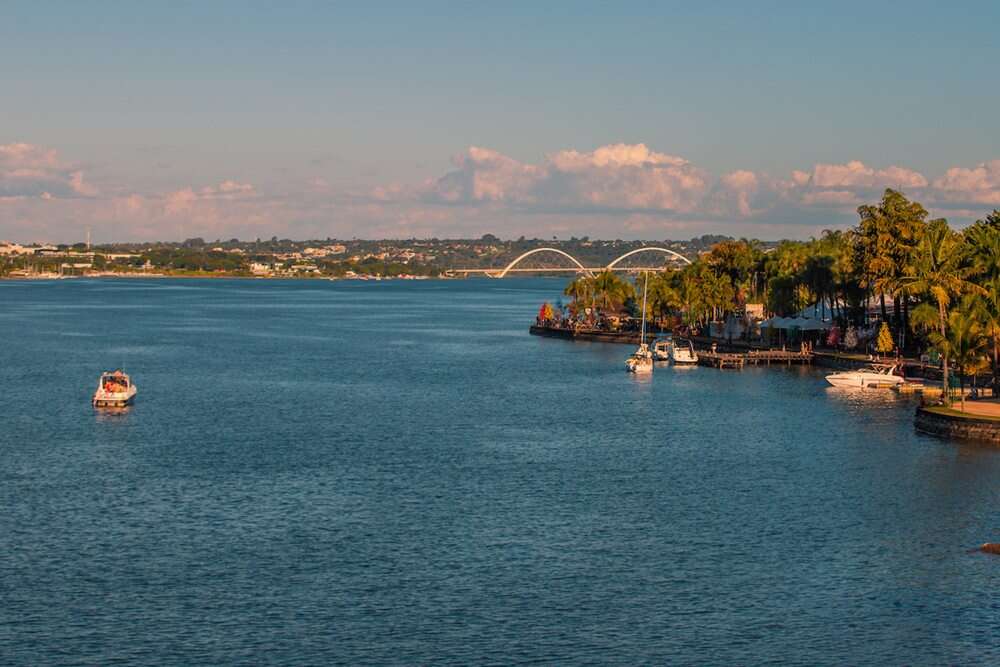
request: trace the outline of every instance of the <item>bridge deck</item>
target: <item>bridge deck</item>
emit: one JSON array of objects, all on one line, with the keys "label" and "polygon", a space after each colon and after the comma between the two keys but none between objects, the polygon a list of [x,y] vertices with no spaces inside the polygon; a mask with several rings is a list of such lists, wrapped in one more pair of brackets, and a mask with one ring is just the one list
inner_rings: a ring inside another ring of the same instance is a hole
[{"label": "bridge deck", "polygon": [[[555,268],[548,267],[544,268],[513,268],[506,271],[508,274],[513,273],[546,273],[550,272],[561,273],[579,273],[584,272],[595,273],[599,273],[608,269],[608,267],[557,267]],[[504,269],[488,268],[457,268],[446,270],[446,273],[460,274],[481,273],[488,275],[498,274]],[[630,267],[616,266],[609,270],[614,271],[626,272],[633,271],[647,271],[652,272],[664,270],[665,266],[651,267]]]}]

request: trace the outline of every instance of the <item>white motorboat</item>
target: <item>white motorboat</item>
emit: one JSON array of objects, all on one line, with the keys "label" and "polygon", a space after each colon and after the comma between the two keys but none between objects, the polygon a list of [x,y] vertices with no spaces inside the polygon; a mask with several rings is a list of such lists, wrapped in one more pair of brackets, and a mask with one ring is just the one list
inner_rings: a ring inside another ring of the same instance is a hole
[{"label": "white motorboat", "polygon": [[686,365],[698,363],[698,356],[694,349],[693,344],[688,340],[677,340],[675,339],[671,346],[671,359],[674,364]]},{"label": "white motorboat", "polygon": [[897,373],[898,365],[873,364],[856,370],[834,373],[826,376],[826,380],[835,387],[862,388],[895,387],[904,383],[904,378]]},{"label": "white motorboat", "polygon": [[127,374],[120,370],[112,372],[106,372],[101,375],[97,389],[93,395],[92,402],[94,407],[124,407],[129,405],[133,402],[137,392],[136,386]]},{"label": "white motorboat", "polygon": [[648,373],[653,371],[653,355],[645,341],[645,317],[648,281],[648,276],[644,283],[644,289],[642,307],[640,346],[631,356],[626,359],[625,365],[628,372],[635,373]]},{"label": "white motorboat", "polygon": [[659,339],[654,342],[653,349],[653,357],[655,361],[669,361],[670,357],[670,350],[671,342],[666,339]]}]

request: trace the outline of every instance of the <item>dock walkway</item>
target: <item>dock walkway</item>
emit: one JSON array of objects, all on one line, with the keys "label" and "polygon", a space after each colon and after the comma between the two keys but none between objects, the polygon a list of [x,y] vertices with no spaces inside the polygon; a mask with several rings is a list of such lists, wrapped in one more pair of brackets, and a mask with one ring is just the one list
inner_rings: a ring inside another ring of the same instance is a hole
[{"label": "dock walkway", "polygon": [[808,352],[779,350],[751,350],[745,353],[723,352],[698,352],[699,364],[720,369],[741,369],[746,365],[759,365],[784,364],[788,365],[797,364],[812,364],[812,354]]},{"label": "dock walkway", "polygon": [[746,362],[755,365],[777,363],[783,363],[788,365],[795,364],[811,364],[813,357],[812,352],[779,350],[750,350],[746,355]]},{"label": "dock walkway", "polygon": [[704,352],[698,352],[698,364],[704,366],[708,366],[720,369],[742,369],[746,362],[746,355],[742,354],[734,353]]}]

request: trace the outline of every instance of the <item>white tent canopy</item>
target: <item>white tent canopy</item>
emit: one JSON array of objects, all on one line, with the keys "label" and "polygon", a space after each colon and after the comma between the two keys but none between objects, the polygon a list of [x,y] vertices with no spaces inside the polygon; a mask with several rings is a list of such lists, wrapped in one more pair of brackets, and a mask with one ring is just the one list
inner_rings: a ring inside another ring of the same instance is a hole
[{"label": "white tent canopy", "polygon": [[797,317],[791,318],[773,317],[760,323],[760,328],[767,328],[783,329],[787,330],[796,328],[802,331],[818,331],[829,330],[832,326],[831,322],[826,322],[818,319]]}]

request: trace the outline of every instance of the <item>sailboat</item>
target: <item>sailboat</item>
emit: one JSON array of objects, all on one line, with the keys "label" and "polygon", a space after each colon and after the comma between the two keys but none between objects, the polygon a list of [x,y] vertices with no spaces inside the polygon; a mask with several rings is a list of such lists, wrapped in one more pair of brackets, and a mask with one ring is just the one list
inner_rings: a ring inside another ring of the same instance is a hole
[{"label": "sailboat", "polygon": [[627,371],[633,373],[651,373],[653,369],[653,355],[649,347],[645,342],[645,320],[648,284],[648,276],[644,283],[642,310],[641,333],[639,349],[627,358],[625,363]]}]

